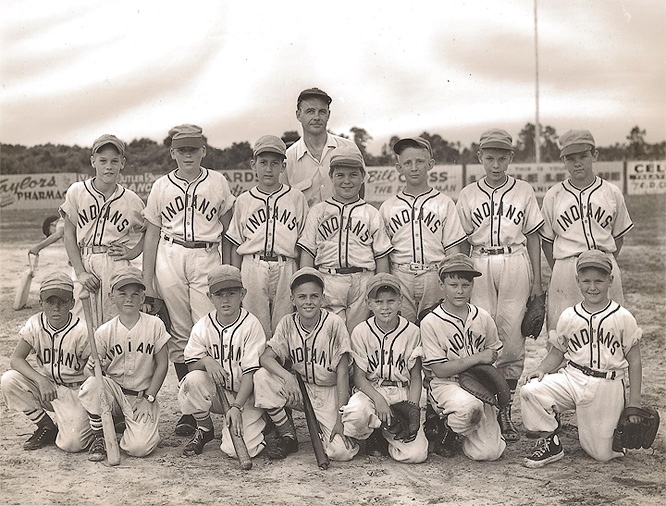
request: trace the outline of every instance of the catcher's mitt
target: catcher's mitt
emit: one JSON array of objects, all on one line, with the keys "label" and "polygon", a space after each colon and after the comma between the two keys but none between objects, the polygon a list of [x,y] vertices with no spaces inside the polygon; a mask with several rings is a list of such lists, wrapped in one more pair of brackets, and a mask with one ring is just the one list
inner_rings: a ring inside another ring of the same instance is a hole
[{"label": "catcher's mitt", "polygon": [[415,440],[420,426],[420,410],[417,404],[409,401],[401,401],[390,406],[392,422],[390,426],[386,427],[386,430],[393,435],[395,440],[399,440],[408,443]]},{"label": "catcher's mitt", "polygon": [[510,390],[505,378],[494,366],[487,364],[478,364],[467,369],[458,375],[459,379],[459,385],[465,390],[484,402],[501,408],[510,404]]},{"label": "catcher's mitt", "polygon": [[149,314],[159,317],[165,325],[167,332],[171,333],[172,329],[172,325],[170,317],[166,306],[164,300],[156,297],[149,296],[145,296],[144,305],[143,311]]},{"label": "catcher's mitt", "polygon": [[[613,441],[613,451],[622,452],[624,448],[630,449],[651,448],[657,433],[660,421],[659,413],[655,410],[651,408],[626,407],[621,414],[617,427],[614,432]],[[638,418],[639,420],[636,424],[629,419],[632,418]]]},{"label": "catcher's mitt", "polygon": [[540,295],[529,299],[526,306],[527,308],[521,324],[521,332],[524,337],[529,337],[535,339],[538,337],[542,329],[544,323],[546,312],[546,294],[544,293]]}]

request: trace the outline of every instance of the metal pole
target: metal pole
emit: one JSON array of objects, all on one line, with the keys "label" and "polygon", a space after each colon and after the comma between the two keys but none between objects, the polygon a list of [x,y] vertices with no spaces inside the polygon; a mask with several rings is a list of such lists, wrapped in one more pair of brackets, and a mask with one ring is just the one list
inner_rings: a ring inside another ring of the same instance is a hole
[{"label": "metal pole", "polygon": [[535,160],[537,165],[540,164],[541,157],[540,154],[540,146],[541,132],[539,116],[539,71],[538,48],[538,34],[537,11],[537,0],[534,0],[534,25],[535,47],[535,60],[536,68],[535,72],[536,76],[536,94],[535,92],[536,110],[535,135],[534,139],[535,145]]}]

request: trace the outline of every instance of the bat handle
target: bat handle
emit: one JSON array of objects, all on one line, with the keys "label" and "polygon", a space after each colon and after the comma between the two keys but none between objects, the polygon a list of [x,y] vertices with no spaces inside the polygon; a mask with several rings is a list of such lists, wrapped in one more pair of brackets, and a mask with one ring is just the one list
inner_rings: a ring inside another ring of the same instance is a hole
[{"label": "bat handle", "polygon": [[[229,433],[233,444],[236,451],[240,466],[242,470],[248,470],[252,468],[252,462],[243,438],[238,436],[232,431],[232,427],[229,427]],[[227,417],[229,409],[231,408],[225,392],[223,388],[216,384],[216,391],[225,417]]]}]

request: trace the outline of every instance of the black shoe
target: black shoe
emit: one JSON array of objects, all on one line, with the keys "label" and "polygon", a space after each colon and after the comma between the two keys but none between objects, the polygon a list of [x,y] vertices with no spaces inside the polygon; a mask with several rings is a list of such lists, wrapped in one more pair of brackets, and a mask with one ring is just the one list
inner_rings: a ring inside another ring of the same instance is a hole
[{"label": "black shoe", "polygon": [[290,454],[298,452],[299,446],[297,440],[288,436],[279,436],[276,432],[272,432],[265,436],[266,448],[267,455],[270,460],[281,460],[286,458]]},{"label": "black shoe", "polygon": [[194,419],[193,415],[182,415],[178,421],[175,428],[175,434],[181,436],[189,436],[194,434],[197,428],[196,420]]},{"label": "black shoe", "polygon": [[441,420],[439,436],[435,443],[433,451],[438,455],[448,458],[455,456],[458,449],[458,436],[448,425],[444,420]]},{"label": "black shoe", "polygon": [[563,448],[557,434],[554,433],[549,436],[538,441],[536,450],[532,454],[531,456],[524,459],[523,466],[530,468],[539,468],[563,458],[564,454]]},{"label": "black shoe", "polygon": [[184,448],[183,453],[184,456],[188,456],[198,455],[202,453],[204,445],[208,442],[214,439],[214,431],[213,429],[206,431],[202,429],[197,427],[194,434],[193,438],[188,442]]},{"label": "black shoe", "polygon": [[104,438],[102,435],[96,435],[91,444],[89,448],[89,453],[88,460],[96,462],[102,461],[106,459],[107,455]]},{"label": "black shoe", "polygon": [[428,441],[435,442],[439,438],[441,423],[439,415],[435,412],[430,403],[427,403],[425,416],[424,429],[425,434]]},{"label": "black shoe", "polygon": [[58,432],[57,427],[52,423],[45,423],[38,426],[33,434],[23,445],[24,450],[35,450],[54,443]]},{"label": "black shoe", "polygon": [[374,430],[367,440],[366,449],[366,454],[370,456],[376,457],[380,457],[388,455],[388,441],[384,437],[381,429],[379,428]]},{"label": "black shoe", "polygon": [[511,419],[511,404],[499,409],[497,417],[498,422],[500,426],[501,432],[506,442],[514,442],[520,440],[520,435],[514,424]]}]

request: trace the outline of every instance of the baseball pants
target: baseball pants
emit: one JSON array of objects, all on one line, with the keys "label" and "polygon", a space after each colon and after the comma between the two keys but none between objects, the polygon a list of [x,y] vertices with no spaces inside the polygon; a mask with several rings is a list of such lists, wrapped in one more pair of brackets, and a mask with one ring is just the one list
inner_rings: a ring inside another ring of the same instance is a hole
[{"label": "baseball pants", "polygon": [[625,454],[612,451],[613,433],[624,407],[624,383],[621,375],[614,380],[588,376],[569,365],[556,373],[546,375],[541,381],[534,379],[520,389],[521,410],[523,423],[528,430],[552,432],[558,427],[554,414],[575,410],[580,444],[587,454],[599,461],[607,461]]},{"label": "baseball pants", "polygon": [[488,311],[497,325],[499,338],[503,345],[495,365],[507,379],[519,380],[523,372],[525,356],[525,339],[521,332],[521,323],[526,310],[526,304],[532,288],[533,276],[531,264],[525,245],[511,246],[511,253],[490,255],[473,252],[472,257],[476,269],[483,274],[475,279],[471,299],[472,303]]},{"label": "baseball pants", "polygon": [[55,443],[61,449],[67,452],[78,452],[84,450],[90,445],[93,436],[87,414],[78,397],[79,389],[57,385],[57,398],[49,403],[41,401],[38,385],[17,371],[8,369],[2,376],[0,383],[5,402],[9,409],[26,413],[36,410],[41,409],[55,413],[55,422],[58,427],[58,431]]},{"label": "baseball pants", "polygon": [[[160,415],[160,408],[157,400],[150,405],[152,420],[143,420],[139,423],[134,414],[134,408],[139,398],[133,395],[128,395],[123,392],[121,386],[111,378],[104,376],[103,379],[105,392],[113,414],[117,416],[121,415],[125,418],[126,428],[120,441],[120,448],[130,455],[136,457],[145,457],[154,451],[160,441],[158,426]],[[89,377],[80,388],[79,399],[87,412],[97,415],[101,415],[101,409],[99,387],[96,377]]]},{"label": "baseball pants", "polygon": [[374,272],[370,271],[363,271],[363,272],[347,274],[330,274],[325,272],[321,272],[325,282],[324,295],[324,308],[340,316],[345,320],[347,328],[350,334],[355,327],[367,319],[369,315],[369,311],[366,302],[366,286],[370,279],[374,276]]},{"label": "baseball pants", "polygon": [[464,454],[470,459],[479,461],[484,460],[494,461],[500,458],[506,447],[505,441],[502,437],[501,430],[497,420],[497,409],[485,403],[463,389],[454,381],[433,378],[430,384],[429,399],[436,413],[441,417],[447,416],[447,423],[452,430],[464,437],[462,447]]},{"label": "baseball pants", "polygon": [[[207,372],[200,370],[195,370],[190,372],[181,380],[178,396],[181,411],[184,415],[210,412],[222,414],[223,409],[217,397],[215,385],[209,378]],[[242,417],[243,423],[243,439],[247,447],[250,457],[254,457],[262,451],[265,446],[263,432],[265,425],[263,410],[255,407],[254,396],[250,396],[243,407]],[[230,457],[235,458],[236,454],[228,428],[225,422],[222,432],[220,449]],[[230,404],[235,402],[236,392],[225,390]]]},{"label": "baseball pants", "polygon": [[290,284],[291,276],[296,270],[296,264],[294,258],[286,261],[264,261],[251,255],[244,255],[242,260],[241,269],[243,284],[248,290],[243,300],[243,307],[259,319],[263,327],[267,340],[271,338],[276,327],[282,317],[292,312]]},{"label": "baseball pants", "polygon": [[[576,280],[576,268],[577,256],[574,256],[555,260],[548,290],[547,303],[547,326],[548,330],[556,329],[557,323],[561,314],[566,308],[571,307],[580,302],[583,298]],[[609,291],[609,298],[623,306],[624,302],[621,273],[616,260],[613,254],[607,253],[607,257],[611,260],[613,281]]]},{"label": "baseball pants", "polygon": [[[377,415],[374,403],[366,394],[357,390],[351,397],[347,405],[341,408],[345,435],[358,439],[366,439],[372,434],[373,430],[381,426],[381,422]],[[424,433],[423,424],[420,424],[416,439],[412,442],[406,443],[394,439],[392,434],[382,428],[382,434],[387,441],[389,454],[394,460],[404,463],[420,463],[426,461],[428,449],[428,441]],[[408,399],[409,387],[387,386],[381,386],[374,384],[373,386],[384,398],[389,405]]]},{"label": "baseball pants", "polygon": [[391,267],[392,274],[396,276],[400,281],[402,285],[402,289],[403,301],[401,307],[401,315],[408,320],[415,323],[420,312],[438,303],[443,297],[443,292],[440,286],[437,268],[436,264],[427,270],[414,271],[410,270],[409,264],[398,264]]},{"label": "baseball pants", "polygon": [[[332,430],[337,420],[337,397],[336,386],[323,386],[305,383],[306,389],[322,432],[322,443],[324,450],[330,459],[334,461],[349,461],[359,452],[359,445],[347,438],[336,435],[331,443],[330,438]],[[287,401],[281,391],[284,385],[283,380],[262,367],[254,374],[254,386],[255,406],[259,408],[272,409],[285,407]],[[302,406],[287,406],[296,409],[303,410]]]}]

